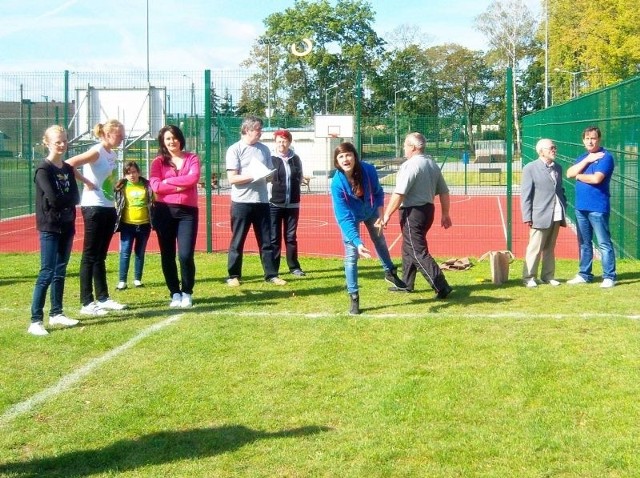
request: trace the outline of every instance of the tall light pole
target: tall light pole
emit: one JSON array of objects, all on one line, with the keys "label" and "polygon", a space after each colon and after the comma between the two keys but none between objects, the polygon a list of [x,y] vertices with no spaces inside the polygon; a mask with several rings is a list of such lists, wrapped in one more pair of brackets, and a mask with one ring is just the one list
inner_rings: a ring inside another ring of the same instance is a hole
[{"label": "tall light pole", "polygon": [[338,87],[338,84],[335,84],[330,86],[325,89],[325,115],[329,114],[328,113],[328,94],[329,90],[334,89]]},{"label": "tall light pole", "polygon": [[549,56],[549,21],[548,0],[545,0],[545,4],[544,8],[545,12],[545,55],[544,78],[544,107],[548,109],[549,103],[549,76],[548,72]]},{"label": "tall light pole", "polygon": [[266,114],[268,121],[268,127],[271,127],[271,117],[273,113],[271,106],[271,84],[270,53],[271,45],[276,44],[276,40],[271,38],[265,37],[258,40],[259,44],[267,46],[267,105]]},{"label": "tall light pole", "polygon": [[[195,117],[195,86],[193,78],[183,73],[183,77],[191,80],[190,95],[190,115],[188,123],[189,125],[189,129],[187,133],[187,137],[195,138],[197,135],[197,125]],[[190,147],[195,149],[195,145],[191,144]]]},{"label": "tall light pole", "polygon": [[399,148],[398,127],[397,104],[397,97],[398,93],[405,91],[405,87],[394,91],[394,129],[395,151],[395,157],[398,158],[399,156]]},{"label": "tall light pole", "polygon": [[45,116],[48,123],[49,115],[49,96],[47,95],[41,95],[42,97],[45,101]]},{"label": "tall light pole", "polygon": [[191,105],[190,106],[190,116],[194,118],[195,112],[195,87],[194,80],[189,76],[185,74],[182,76],[190,80],[191,80],[191,84],[190,93],[191,93],[190,100]]},{"label": "tall light pole", "polygon": [[150,86],[150,66],[149,59],[149,0],[146,0],[146,64],[147,82]]},{"label": "tall light pole", "polygon": [[570,95],[572,99],[579,96],[579,92],[578,75],[595,71],[598,68],[594,67],[587,70],[573,71],[564,70],[559,68],[555,68],[554,71],[564,73],[571,74]]}]

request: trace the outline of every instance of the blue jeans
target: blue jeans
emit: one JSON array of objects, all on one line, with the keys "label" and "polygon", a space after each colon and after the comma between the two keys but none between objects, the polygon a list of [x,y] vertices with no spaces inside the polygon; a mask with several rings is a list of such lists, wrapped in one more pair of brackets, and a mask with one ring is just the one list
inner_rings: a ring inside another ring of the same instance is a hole
[{"label": "blue jeans", "polygon": [[598,246],[600,252],[603,272],[603,279],[616,280],[615,259],[615,253],[611,239],[609,227],[609,214],[605,213],[577,210],[575,210],[576,218],[577,233],[579,248],[579,275],[583,277],[587,282],[591,282],[594,277],[592,273],[593,257],[593,248],[592,244],[594,233],[597,240]]},{"label": "blue jeans", "polygon": [[[385,273],[394,272],[396,268],[391,259],[387,244],[383,234],[374,225],[378,217],[373,217],[364,222],[379,259],[382,264]],[[344,241],[345,251],[345,256],[344,263],[347,287],[347,293],[357,293],[359,289],[358,284],[358,251],[356,246],[350,242]]]},{"label": "blue jeans", "polygon": [[75,230],[71,229],[63,233],[40,232],[40,245],[41,267],[34,288],[31,310],[31,322],[43,321],[43,312],[48,288],[51,286],[50,295],[50,317],[63,313],[63,299],[66,271],[72,247]]},{"label": "blue jeans", "polygon": [[143,272],[146,248],[151,230],[150,224],[132,225],[134,224],[120,223],[120,250],[119,273],[119,281],[127,282],[127,279],[132,249],[135,254],[134,265],[134,279],[141,281]]}]

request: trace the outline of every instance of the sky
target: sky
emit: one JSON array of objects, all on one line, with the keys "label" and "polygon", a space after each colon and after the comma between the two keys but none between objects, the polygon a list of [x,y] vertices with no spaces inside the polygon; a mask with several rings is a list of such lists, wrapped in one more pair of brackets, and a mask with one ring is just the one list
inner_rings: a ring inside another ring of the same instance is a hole
[{"label": "sky", "polygon": [[[225,0],[20,0],[4,3],[0,23],[0,72],[28,71],[106,71],[147,70],[147,58],[152,71],[175,71],[228,70],[239,69],[241,61],[248,58],[251,46],[265,30],[263,21],[270,15],[294,7],[295,0],[230,1]],[[487,50],[486,39],[473,26],[475,17],[484,12],[491,2],[487,0],[423,0],[414,2],[398,0],[370,0],[376,15],[374,29],[382,38],[399,26],[418,26],[427,36],[427,45],[457,43],[474,50]],[[540,0],[524,0],[536,17],[540,14]],[[149,24],[147,43],[147,19]]]}]

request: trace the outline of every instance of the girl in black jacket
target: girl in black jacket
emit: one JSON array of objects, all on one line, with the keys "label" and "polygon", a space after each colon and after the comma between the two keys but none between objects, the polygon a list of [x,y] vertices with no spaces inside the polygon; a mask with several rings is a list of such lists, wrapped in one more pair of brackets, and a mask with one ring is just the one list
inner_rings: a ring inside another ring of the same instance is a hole
[{"label": "girl in black jacket", "polygon": [[51,286],[50,301],[49,325],[72,326],[78,324],[77,320],[66,317],[63,312],[63,299],[66,271],[72,248],[75,231],[76,207],[80,200],[78,188],[72,167],[62,160],[67,148],[67,138],[65,130],[61,126],[53,125],[45,131],[43,142],[49,150],[48,156],[37,166],[34,177],[36,196],[35,200],[36,210],[36,225],[40,237],[41,265],[34,289],[31,310],[31,322],[27,333],[38,336],[49,335],[43,324],[44,313],[43,312],[48,288]]}]

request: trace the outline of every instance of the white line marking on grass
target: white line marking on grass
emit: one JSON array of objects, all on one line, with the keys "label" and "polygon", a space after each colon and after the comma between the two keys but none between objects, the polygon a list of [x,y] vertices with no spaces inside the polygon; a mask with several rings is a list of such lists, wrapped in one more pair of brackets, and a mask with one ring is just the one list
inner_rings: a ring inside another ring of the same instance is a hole
[{"label": "white line marking on grass", "polygon": [[[376,314],[368,313],[364,310],[359,316],[348,316],[354,319],[409,319],[462,319],[483,320],[506,319],[528,319],[532,320],[547,319],[567,320],[572,319],[613,319],[640,320],[640,315],[635,314],[631,315],[620,314],[598,313],[566,314],[562,313],[536,314],[521,312],[489,313],[460,314],[456,313],[446,314],[439,312],[413,314],[409,313],[380,313]],[[324,312],[317,312],[301,313],[293,311],[285,311],[271,312],[267,311],[257,312],[247,311],[234,313],[234,317],[239,316],[251,318],[262,318],[299,317],[311,319],[326,319],[343,318],[348,315],[346,309],[345,312],[330,313]],[[229,316],[228,311],[214,311],[206,313],[218,316]]]},{"label": "white line marking on grass", "polygon": [[183,315],[175,315],[161,322],[155,324],[145,329],[128,341],[103,355],[92,360],[82,367],[70,374],[63,377],[57,384],[42,391],[23,401],[16,404],[11,407],[0,416],[0,426],[5,424],[20,415],[29,411],[38,405],[55,396],[65,391],[80,380],[85,377],[97,367],[114,358],[129,349],[148,336],[180,319]]}]

